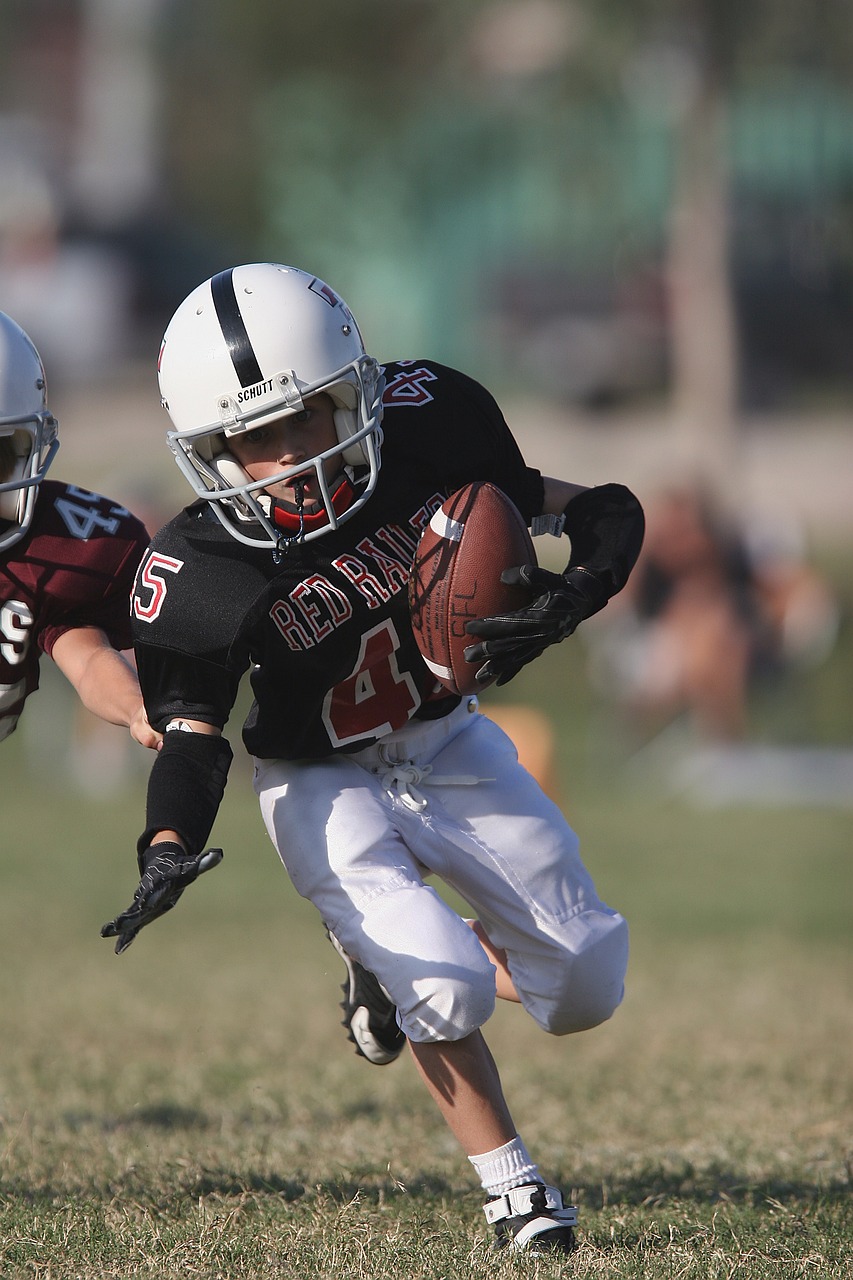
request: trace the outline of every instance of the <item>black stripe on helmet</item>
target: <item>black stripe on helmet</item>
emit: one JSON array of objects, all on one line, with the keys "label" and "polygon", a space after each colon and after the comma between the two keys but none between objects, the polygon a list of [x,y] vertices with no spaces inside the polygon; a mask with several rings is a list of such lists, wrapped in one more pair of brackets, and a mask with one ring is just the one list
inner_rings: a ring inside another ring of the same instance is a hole
[{"label": "black stripe on helmet", "polygon": [[219,273],[211,279],[211,292],[216,313],[236,373],[242,387],[250,386],[262,381],[264,377],[255,354],[238,305],[233,279],[233,267]]}]

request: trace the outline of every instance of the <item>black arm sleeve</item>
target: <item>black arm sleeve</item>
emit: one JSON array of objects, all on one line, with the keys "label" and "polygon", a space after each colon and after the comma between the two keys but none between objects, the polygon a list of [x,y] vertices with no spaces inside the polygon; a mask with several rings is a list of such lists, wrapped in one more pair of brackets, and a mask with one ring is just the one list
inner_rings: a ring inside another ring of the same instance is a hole
[{"label": "black arm sleeve", "polygon": [[563,531],[571,540],[571,555],[567,570],[582,568],[593,574],[605,589],[609,598],[624,587],[640,553],[645,529],[644,514],[640,503],[630,490],[619,484],[607,484],[586,490],[570,500],[564,509],[565,522]]},{"label": "black arm sleeve", "polygon": [[140,837],[137,846],[139,861],[154,834],[161,830],[174,830],[181,836],[190,854],[197,855],[203,848],[208,838],[222,798],[233,753],[227,740],[220,736],[172,730],[166,732],[149,777],[146,812],[146,829]]}]

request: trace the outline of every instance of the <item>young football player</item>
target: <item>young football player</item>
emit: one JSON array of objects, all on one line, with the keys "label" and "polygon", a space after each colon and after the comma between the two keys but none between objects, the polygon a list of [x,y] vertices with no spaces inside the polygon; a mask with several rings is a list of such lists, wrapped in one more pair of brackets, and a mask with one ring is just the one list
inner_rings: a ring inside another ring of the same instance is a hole
[{"label": "young football player", "polygon": [[0,741],[14,731],[27,697],[38,688],[40,657],[46,652],[70,681],[85,706],[107,722],[127,726],[136,741],[153,748],[161,738],[146,720],[135,670],[119,651],[131,649],[129,603],[134,573],[147,544],[147,533],[141,522],[107,498],[61,482],[44,480],[59,446],[57,421],[48,409],[44,367],[28,335],[7,314],[0,312]]},{"label": "young football player", "polygon": [[[489,480],[507,492],[531,525],[568,534],[572,555],[562,575],[520,565],[514,576],[529,589],[530,608],[478,624],[468,655],[482,680],[504,681],[598,610],[624,585],[642,544],[643,514],[635,497],[619,484],[586,489],[527,467],[493,397],[470,377],[429,360],[404,360],[381,366],[367,354],[350,309],[326,283],[292,267],[268,263],[237,266],[201,284],[178,308],[165,333],[159,364],[161,397],[172,421],[168,444],[199,499],[157,533],[142,563],[133,598],[135,649],[148,716],[165,737],[150,776],[145,827],[136,847],[141,878],[132,906],[103,927],[121,953],[141,929],[175,904],[185,887],[220,859],[221,850],[204,851],[226,781],[232,751],[222,736],[242,673],[250,667],[254,701],[242,730],[266,827],[298,892],[312,901],[344,958],[388,995],[425,1085],[480,1178],[499,1243],[531,1251],[573,1248],[576,1212],[544,1178],[516,1130],[482,1031],[498,994],[519,1002],[541,1028],[557,1036],[590,1028],[610,1017],[621,1000],[628,948],[626,922],[599,899],[565,818],[520,765],[507,735],[478,711],[477,698],[452,696],[431,677],[412,636],[406,585],[419,532],[448,495],[470,480]],[[470,903],[478,920],[465,922],[423,880],[435,873]]]}]

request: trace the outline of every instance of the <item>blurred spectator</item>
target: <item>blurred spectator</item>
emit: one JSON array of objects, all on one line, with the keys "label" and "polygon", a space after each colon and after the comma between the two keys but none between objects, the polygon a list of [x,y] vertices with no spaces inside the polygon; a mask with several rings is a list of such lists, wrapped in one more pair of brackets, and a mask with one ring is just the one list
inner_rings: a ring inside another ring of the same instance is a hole
[{"label": "blurred spectator", "polygon": [[805,560],[803,541],[788,524],[735,527],[703,489],[688,484],[665,491],[647,510],[647,539],[632,578],[597,641],[592,678],[608,689],[647,734],[655,732],[685,712],[700,736],[719,741],[742,739],[747,729],[747,695],[754,679],[822,659],[833,645],[838,619],[837,605],[825,581]]},{"label": "blurred spectator", "polygon": [[0,165],[5,179],[0,192],[0,303],[5,311],[14,315],[25,330],[37,336],[39,349],[53,381],[69,383],[104,377],[130,349],[132,284],[128,262],[103,242],[65,237],[61,202],[41,163],[10,144],[0,115]]},{"label": "blurred spectator", "polygon": [[745,543],[752,565],[759,598],[771,629],[775,644],[772,660],[778,669],[813,667],[827,657],[836,640],[839,622],[839,607],[829,584],[807,561],[807,550],[802,531],[791,521],[763,521],[748,522],[744,530]]}]

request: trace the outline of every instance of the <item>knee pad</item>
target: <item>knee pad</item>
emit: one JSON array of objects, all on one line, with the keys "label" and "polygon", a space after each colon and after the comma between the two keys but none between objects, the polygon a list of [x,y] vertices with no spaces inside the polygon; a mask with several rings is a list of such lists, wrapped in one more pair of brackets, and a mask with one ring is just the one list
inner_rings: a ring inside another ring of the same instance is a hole
[{"label": "knee pad", "polygon": [[400,1025],[407,1038],[417,1042],[460,1040],[482,1026],[493,1013],[496,997],[495,969],[472,930],[444,903],[433,888],[401,878],[359,904],[359,912],[341,920],[329,920],[330,927],[346,950],[374,973],[397,1007]]},{"label": "knee pad", "polygon": [[494,968],[471,933],[478,953],[471,962],[457,954],[452,961],[426,962],[412,984],[413,1002],[406,1007],[399,1006],[400,1021],[404,1033],[415,1042],[452,1041],[462,1039],[480,1028],[494,1012],[496,996]]},{"label": "knee pad", "polygon": [[494,970],[490,964],[487,973],[473,973],[455,964],[442,964],[442,972],[415,981],[416,1003],[409,1009],[400,1009],[400,1019],[403,1031],[413,1041],[456,1041],[464,1038],[479,1029],[494,1013]]},{"label": "knee pad", "polygon": [[609,1019],[622,1001],[628,954],[628,929],[625,920],[616,913],[589,912],[574,920],[569,947],[554,955],[537,973],[539,988],[533,997],[519,990],[522,1002],[540,1026],[550,1034],[560,1036],[590,1029]]}]

